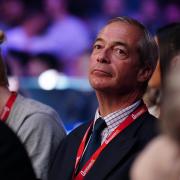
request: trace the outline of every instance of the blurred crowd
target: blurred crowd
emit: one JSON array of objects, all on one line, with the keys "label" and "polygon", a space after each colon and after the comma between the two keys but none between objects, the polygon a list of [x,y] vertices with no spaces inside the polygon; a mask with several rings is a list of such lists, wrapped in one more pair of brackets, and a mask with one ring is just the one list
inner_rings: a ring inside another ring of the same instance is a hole
[{"label": "blurred crowd", "polygon": [[116,16],[130,16],[138,20],[147,26],[147,27],[154,35],[157,29],[157,28],[170,23],[180,21],[180,5],[178,1],[146,0],[97,0],[76,0],[78,1],[70,0],[0,0],[0,27],[6,34],[6,42],[3,49],[3,54],[6,60],[8,67],[8,74],[16,76],[38,76],[47,69],[54,69],[69,76],[73,76],[86,77],[86,71],[89,54],[91,50],[90,47],[94,40],[95,36],[105,23],[109,19]]}]

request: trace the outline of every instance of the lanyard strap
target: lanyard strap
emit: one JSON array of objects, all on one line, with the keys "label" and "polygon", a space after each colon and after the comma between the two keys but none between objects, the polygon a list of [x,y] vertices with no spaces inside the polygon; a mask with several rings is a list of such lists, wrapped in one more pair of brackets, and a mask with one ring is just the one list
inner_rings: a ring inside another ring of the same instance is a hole
[{"label": "lanyard strap", "polygon": [[85,164],[80,172],[75,177],[75,173],[78,167],[78,165],[83,155],[83,153],[86,143],[87,138],[91,128],[92,128],[93,124],[94,123],[91,123],[84,136],[78,150],[76,159],[74,171],[73,175],[73,179],[76,180],[83,180],[86,175],[92,167],[95,162],[100,154],[107,145],[119,134],[127,127],[135,121],[136,119],[147,111],[148,111],[146,106],[144,103],[141,105],[133,112],[117,127],[109,136],[104,142],[95,152]]},{"label": "lanyard strap", "polygon": [[11,94],[6,103],[6,104],[3,109],[2,113],[0,117],[1,121],[6,122],[7,119],[9,115],[11,109],[16,99],[17,95],[17,93],[15,92],[11,92]]}]

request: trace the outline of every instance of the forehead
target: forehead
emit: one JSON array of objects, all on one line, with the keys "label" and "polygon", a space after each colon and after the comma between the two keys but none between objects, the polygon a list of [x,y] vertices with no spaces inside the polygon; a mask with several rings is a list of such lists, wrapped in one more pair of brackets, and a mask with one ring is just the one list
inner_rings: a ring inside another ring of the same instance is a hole
[{"label": "forehead", "polygon": [[140,40],[142,33],[139,27],[138,27],[134,25],[123,22],[121,22],[117,21],[119,22],[114,22],[107,25],[100,31],[97,38],[101,38],[106,41],[110,42],[117,41],[123,42],[129,44],[135,43],[135,44]]}]

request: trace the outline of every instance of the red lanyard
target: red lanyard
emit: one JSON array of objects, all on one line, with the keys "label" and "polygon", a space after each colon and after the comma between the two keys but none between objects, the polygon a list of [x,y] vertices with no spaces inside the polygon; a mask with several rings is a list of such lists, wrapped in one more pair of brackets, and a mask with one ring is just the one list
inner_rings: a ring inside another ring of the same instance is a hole
[{"label": "red lanyard", "polygon": [[17,95],[17,93],[15,92],[11,92],[11,94],[9,98],[6,103],[5,108],[4,106],[0,119],[2,120],[0,121],[6,122],[6,121],[8,117],[13,104],[15,102]]},{"label": "red lanyard", "polygon": [[87,138],[91,128],[92,128],[93,124],[92,122],[91,124],[87,130],[79,147],[77,154],[75,166],[73,175],[73,179],[76,180],[83,180],[86,175],[92,167],[95,162],[102,151],[113,139],[127,127],[131,124],[140,116],[147,111],[147,108],[145,104],[142,104],[123,121],[109,136],[105,141],[96,151],[86,163],[80,172],[75,177],[75,171],[77,170],[78,166],[79,163],[82,157],[83,153],[86,143]]}]

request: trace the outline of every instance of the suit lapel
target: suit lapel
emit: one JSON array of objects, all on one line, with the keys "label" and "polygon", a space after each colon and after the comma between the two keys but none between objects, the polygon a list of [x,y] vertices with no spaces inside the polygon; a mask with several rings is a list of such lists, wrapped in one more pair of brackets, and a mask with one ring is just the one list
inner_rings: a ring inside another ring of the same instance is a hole
[{"label": "suit lapel", "polygon": [[108,145],[102,152],[96,161],[94,165],[87,175],[86,178],[88,180],[92,179],[93,177],[97,177],[97,179],[105,179],[105,177],[107,177],[109,173],[113,171],[113,170],[118,164],[122,162],[123,164],[124,159],[128,154],[134,146],[136,143],[136,139],[134,135],[138,128],[142,122],[142,119],[138,118],[133,124],[128,127],[122,132],[114,139]]}]

